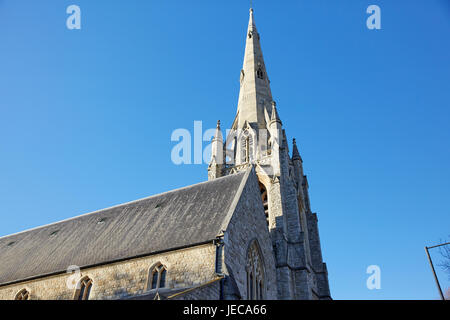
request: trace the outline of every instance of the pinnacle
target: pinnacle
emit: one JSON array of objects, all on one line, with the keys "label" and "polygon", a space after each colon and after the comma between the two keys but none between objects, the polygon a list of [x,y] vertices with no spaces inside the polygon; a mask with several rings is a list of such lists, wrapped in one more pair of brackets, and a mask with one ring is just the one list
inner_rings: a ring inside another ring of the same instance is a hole
[{"label": "pinnacle", "polygon": [[272,109],[271,122],[276,121],[276,122],[280,122],[281,124],[281,120],[280,120],[276,106],[276,102],[274,101],[272,101]]},{"label": "pinnacle", "polygon": [[292,160],[298,160],[302,161],[302,159],[299,153],[296,142],[296,140],[294,137],[293,142],[293,147]]}]

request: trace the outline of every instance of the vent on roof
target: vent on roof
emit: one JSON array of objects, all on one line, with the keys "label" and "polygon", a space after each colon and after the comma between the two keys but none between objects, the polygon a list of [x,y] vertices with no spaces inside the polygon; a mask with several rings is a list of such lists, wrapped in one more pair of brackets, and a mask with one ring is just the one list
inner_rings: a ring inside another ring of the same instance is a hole
[{"label": "vent on roof", "polygon": [[105,217],[101,218],[100,217],[97,221],[97,224],[104,224],[106,222],[107,218]]},{"label": "vent on roof", "polygon": [[54,232],[50,233],[50,237],[54,237],[58,234],[59,230],[55,230],[57,231],[52,231]]},{"label": "vent on roof", "polygon": [[155,208],[159,208],[163,206],[163,203],[158,203],[155,207]]},{"label": "vent on roof", "polygon": [[11,243],[10,241],[7,245],[8,247],[12,246],[17,242],[13,241]]}]

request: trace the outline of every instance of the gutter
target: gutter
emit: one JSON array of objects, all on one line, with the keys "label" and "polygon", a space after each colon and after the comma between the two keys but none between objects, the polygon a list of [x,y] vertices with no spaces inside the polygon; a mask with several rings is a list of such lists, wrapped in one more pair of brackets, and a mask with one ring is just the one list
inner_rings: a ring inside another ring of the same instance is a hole
[{"label": "gutter", "polygon": [[220,279],[219,300],[224,300],[224,289],[225,275],[222,270],[223,266],[223,257],[224,241],[223,236],[219,236],[214,240],[214,244],[216,247],[215,271],[216,276],[221,278]]}]

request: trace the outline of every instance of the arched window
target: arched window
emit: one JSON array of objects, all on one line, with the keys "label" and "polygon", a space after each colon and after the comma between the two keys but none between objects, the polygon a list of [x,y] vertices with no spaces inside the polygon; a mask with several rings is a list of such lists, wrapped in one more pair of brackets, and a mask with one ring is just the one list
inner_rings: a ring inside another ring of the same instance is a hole
[{"label": "arched window", "polygon": [[268,156],[272,154],[272,142],[270,138],[269,137],[267,144],[268,145],[267,150],[267,154]]},{"label": "arched window", "polygon": [[16,294],[15,299],[16,300],[28,300],[30,299],[30,295],[28,290],[27,289],[23,289],[21,290]]},{"label": "arched window", "polygon": [[251,129],[246,129],[242,134],[239,139],[240,139],[241,161],[243,163],[249,163],[249,162],[253,161],[254,157],[254,131]]},{"label": "arched window", "polygon": [[263,263],[260,252],[259,246],[256,240],[254,240],[249,248],[247,256],[247,263],[246,267],[247,275],[247,300],[260,300],[264,299],[264,270]]},{"label": "arched window", "polygon": [[89,300],[89,298],[92,287],[93,282],[92,281],[89,277],[85,277],[83,278],[82,278],[77,286],[75,297],[76,300]]},{"label": "arched window", "polygon": [[261,67],[259,67],[257,71],[257,77],[260,79],[264,79],[264,73]]},{"label": "arched window", "polygon": [[298,208],[300,224],[301,231],[305,231],[306,224],[304,210],[305,210],[303,198],[301,193],[300,192],[297,198],[298,202]]},{"label": "arched window", "polygon": [[245,140],[245,161],[246,163],[250,161],[250,139],[248,135]]},{"label": "arched window", "polygon": [[164,288],[166,285],[166,280],[167,270],[165,266],[160,263],[158,263],[150,269],[149,274],[149,278],[148,276],[149,282],[147,288],[151,289],[155,289]]},{"label": "arched window", "polygon": [[234,136],[233,141],[233,160],[232,158],[231,164],[235,164],[236,163],[236,159],[237,149],[238,148],[237,145],[238,143],[237,136]]},{"label": "arched window", "polygon": [[269,224],[269,214],[268,199],[268,195],[267,190],[264,185],[260,182],[259,184],[261,196],[261,199],[263,203],[265,213],[267,224],[268,226]]},{"label": "arched window", "polygon": [[263,300],[263,290],[262,281],[259,281],[259,300]]}]

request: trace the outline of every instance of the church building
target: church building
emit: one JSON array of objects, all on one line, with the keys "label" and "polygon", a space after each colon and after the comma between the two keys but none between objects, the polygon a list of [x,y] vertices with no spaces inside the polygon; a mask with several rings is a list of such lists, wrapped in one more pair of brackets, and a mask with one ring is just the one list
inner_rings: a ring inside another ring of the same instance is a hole
[{"label": "church building", "polygon": [[322,257],[317,214],[311,211],[308,193],[308,180],[303,171],[303,162],[294,138],[291,154],[285,131],[270,89],[270,83],[263,57],[260,40],[251,8],[243,66],[240,75],[240,90],[237,112],[228,135],[224,139],[219,121],[211,146],[212,153],[208,171],[208,181],[86,214],[66,220],[0,238],[0,300],[43,300],[132,299],[139,300],[201,300],[331,299],[327,269]]}]

